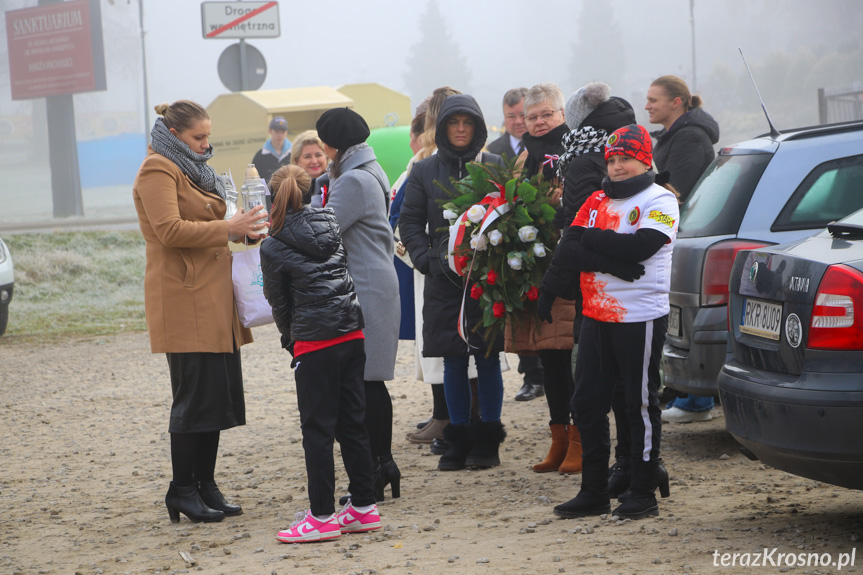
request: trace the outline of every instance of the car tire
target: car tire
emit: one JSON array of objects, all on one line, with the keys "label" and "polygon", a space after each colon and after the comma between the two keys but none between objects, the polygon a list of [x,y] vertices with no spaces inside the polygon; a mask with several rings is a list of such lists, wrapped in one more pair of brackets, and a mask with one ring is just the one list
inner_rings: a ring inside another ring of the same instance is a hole
[{"label": "car tire", "polygon": [[0,337],[4,334],[7,326],[8,320],[8,310],[9,304],[8,302],[5,304],[0,304]]}]

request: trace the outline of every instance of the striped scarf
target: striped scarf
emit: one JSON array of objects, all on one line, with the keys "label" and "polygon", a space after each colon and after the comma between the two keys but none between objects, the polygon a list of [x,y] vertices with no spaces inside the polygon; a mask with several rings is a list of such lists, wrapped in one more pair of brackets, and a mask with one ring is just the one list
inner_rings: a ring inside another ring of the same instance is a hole
[{"label": "striped scarf", "polygon": [[175,136],[164,123],[163,119],[158,117],[151,132],[151,145],[154,151],[174,162],[187,177],[196,185],[205,191],[217,193],[223,200],[226,196],[223,182],[217,176],[213,168],[206,163],[214,155],[212,146],[202,155],[195,153],[184,143]]},{"label": "striped scarf", "polygon": [[576,157],[591,152],[598,152],[603,153],[608,134],[604,129],[597,129],[590,126],[585,126],[579,129],[570,131],[565,134],[562,139],[562,143],[566,151],[560,156],[558,166],[558,175],[562,180],[565,176],[566,169],[569,162]]}]

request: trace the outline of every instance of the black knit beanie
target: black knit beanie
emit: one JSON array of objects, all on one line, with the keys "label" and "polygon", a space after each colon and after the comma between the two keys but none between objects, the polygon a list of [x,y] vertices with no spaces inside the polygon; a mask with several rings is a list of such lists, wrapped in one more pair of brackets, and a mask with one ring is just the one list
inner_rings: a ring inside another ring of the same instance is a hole
[{"label": "black knit beanie", "polygon": [[338,150],[344,150],[360,143],[365,142],[370,134],[370,130],[365,120],[356,112],[346,107],[327,110],[316,122],[316,129],[319,137],[327,145]]}]

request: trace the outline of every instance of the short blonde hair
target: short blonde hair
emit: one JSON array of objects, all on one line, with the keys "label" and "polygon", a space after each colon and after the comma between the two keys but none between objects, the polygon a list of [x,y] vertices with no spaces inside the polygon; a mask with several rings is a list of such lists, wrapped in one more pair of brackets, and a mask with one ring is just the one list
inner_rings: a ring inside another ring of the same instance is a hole
[{"label": "short blonde hair", "polygon": [[315,130],[308,130],[303,132],[295,138],[292,144],[291,164],[297,165],[300,157],[304,148],[309,145],[318,145],[323,151],[325,146]]}]

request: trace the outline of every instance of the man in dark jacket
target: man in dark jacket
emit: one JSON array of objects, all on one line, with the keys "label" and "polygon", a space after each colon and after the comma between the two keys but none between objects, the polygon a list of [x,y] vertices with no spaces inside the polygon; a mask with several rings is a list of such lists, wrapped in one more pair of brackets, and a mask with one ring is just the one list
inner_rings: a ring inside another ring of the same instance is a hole
[{"label": "man in dark jacket", "polygon": [[285,118],[281,116],[276,116],[270,121],[268,132],[270,137],[265,143],[261,150],[256,153],[252,161],[256,168],[260,177],[269,183],[271,176],[282,166],[290,164],[292,143],[287,139],[288,124]]},{"label": "man in dark jacket", "polygon": [[[482,113],[473,96],[458,94],[447,97],[442,105],[437,119],[435,139],[438,149],[437,153],[414,164],[408,179],[399,222],[401,236],[416,270],[425,275],[423,311],[423,356],[444,358],[444,389],[451,422],[444,430],[444,437],[451,447],[440,457],[439,470],[458,470],[467,467],[485,468],[499,465],[499,446],[505,435],[500,419],[503,395],[503,385],[498,354],[503,348],[502,333],[491,348],[480,330],[471,329],[482,320],[482,311],[476,299],[465,298],[463,330],[469,340],[469,344],[458,334],[465,279],[450,271],[447,259],[449,222],[437,200],[449,197],[442,187],[453,190],[452,179],[459,180],[468,175],[466,163],[477,160],[488,163],[502,163],[499,156],[481,152],[488,134]],[[476,361],[481,421],[470,422],[471,396],[468,375],[468,358],[472,355]]]},{"label": "man in dark jacket", "polygon": [[662,125],[664,129],[650,133],[656,142],[654,149],[654,161],[659,172],[668,171],[670,178],[669,183],[676,189],[682,202],[687,198],[704,171],[716,155],[713,146],[718,142],[720,133],[718,124],[712,116],[703,110],[701,96],[691,95],[684,81],[674,76],[663,76],[653,82],[648,91],[645,109],[649,113],[649,122]]},{"label": "man in dark jacket", "polygon": [[516,158],[524,148],[521,140],[527,129],[523,113],[523,101],[528,89],[521,87],[508,90],[503,99],[503,111],[505,132],[498,138],[487,146],[488,151],[501,156],[509,160]]}]

